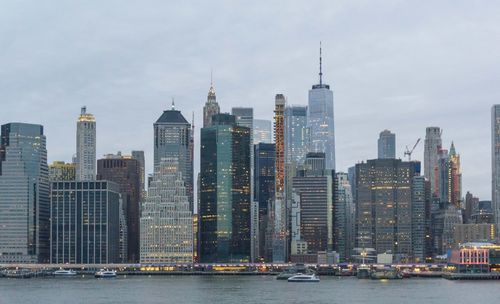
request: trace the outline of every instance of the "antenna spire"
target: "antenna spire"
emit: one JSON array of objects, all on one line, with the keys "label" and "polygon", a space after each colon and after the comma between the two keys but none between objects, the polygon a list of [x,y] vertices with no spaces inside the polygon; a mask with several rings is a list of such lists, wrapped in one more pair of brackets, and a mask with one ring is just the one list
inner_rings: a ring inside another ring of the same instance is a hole
[{"label": "antenna spire", "polygon": [[321,40],[320,42],[320,46],[319,63],[319,84],[322,85],[322,49]]},{"label": "antenna spire", "polygon": [[174,97],[172,97],[172,110],[175,110],[175,106]]},{"label": "antenna spire", "polygon": [[213,70],[211,67],[211,78],[210,85],[213,86]]}]

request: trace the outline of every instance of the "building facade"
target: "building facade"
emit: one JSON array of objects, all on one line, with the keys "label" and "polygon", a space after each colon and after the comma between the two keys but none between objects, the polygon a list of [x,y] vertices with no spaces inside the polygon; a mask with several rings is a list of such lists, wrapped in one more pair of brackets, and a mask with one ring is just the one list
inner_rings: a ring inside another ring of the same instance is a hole
[{"label": "building facade", "polygon": [[178,159],[174,158],[163,158],[159,165],[154,172],[152,180],[150,184],[148,193],[142,206],[142,215],[140,221],[141,232],[140,245],[140,259],[141,263],[193,263],[193,239],[194,235],[193,230],[193,218]]},{"label": "building facade", "polygon": [[119,186],[113,182],[105,181],[56,181],[51,183],[51,191],[50,212],[51,222],[50,233],[51,237],[50,252],[50,262],[56,264],[98,264],[121,263],[120,252],[120,199]]},{"label": "building facade", "polygon": [[203,127],[206,128],[211,126],[212,124],[212,119],[213,115],[221,113],[220,112],[220,108],[218,103],[217,102],[216,97],[216,93],[213,84],[211,80],[211,85],[208,93],[207,100],[204,106],[203,111]]},{"label": "building facade", "polygon": [[176,110],[172,103],[172,109],[164,111],[158,120],[154,124],[154,168],[159,167],[162,158],[178,158],[180,171],[184,179],[191,210],[194,208],[193,181],[193,143],[191,125],[184,117],[180,111]]},{"label": "building facade", "polygon": [[285,120],[284,124],[285,130],[285,162],[289,164],[295,164],[295,166],[304,162],[310,144],[309,135],[309,130],[307,126],[307,106],[287,106],[285,109]]},{"label": "building facade", "polygon": [[49,180],[52,181],[57,181],[62,180],[71,181],[76,179],[76,165],[72,163],[66,163],[63,161],[55,161],[50,165],[49,166]]},{"label": "building facade", "polygon": [[49,187],[46,142],[46,138],[43,132],[43,126],[23,123],[10,123],[1,126],[0,154],[0,263],[44,263],[49,261],[49,214],[50,210],[49,201]]},{"label": "building facade", "polygon": [[87,112],[86,107],[85,106],[81,108],[81,113],[77,121],[76,150],[76,179],[81,181],[88,180],[95,180],[96,176],[96,121],[93,115]]},{"label": "building facade", "polygon": [[127,256],[129,262],[139,262],[140,214],[141,182],[141,165],[138,160],[132,158],[132,156],[124,156],[119,151],[116,155],[108,154],[105,158],[97,160],[97,179],[111,181],[118,184],[121,196],[123,212],[125,216],[126,227],[127,231]]},{"label": "building facade", "polygon": [[424,147],[424,175],[426,179],[430,181],[431,185],[431,191],[433,195],[439,196],[437,189],[438,189],[438,182],[436,179],[436,172],[438,164],[439,157],[439,153],[442,148],[442,141],[441,137],[442,131],[439,127],[426,127],[426,133]]},{"label": "building facade", "polygon": [[492,106],[491,113],[491,130],[492,164],[492,203],[495,219],[495,223],[497,227],[497,231],[500,235],[500,104]]},{"label": "building facade", "polygon": [[254,124],[253,134],[254,144],[263,143],[272,143],[272,122],[269,120],[258,119],[254,119],[253,126]]},{"label": "building facade", "polygon": [[335,184],[334,182],[335,189],[333,207],[333,250],[338,253],[341,262],[347,262],[353,254],[355,235],[354,236],[355,228],[354,214],[355,208],[352,193],[351,185],[348,179],[348,174],[340,172],[335,174]]},{"label": "building facade", "polygon": [[224,114],[213,115],[212,126],[201,129],[200,174],[200,202],[199,217],[200,231],[199,236],[200,262],[205,263],[230,262],[249,262],[251,257],[251,225],[250,165],[250,131],[247,127],[237,126],[234,115]]}]

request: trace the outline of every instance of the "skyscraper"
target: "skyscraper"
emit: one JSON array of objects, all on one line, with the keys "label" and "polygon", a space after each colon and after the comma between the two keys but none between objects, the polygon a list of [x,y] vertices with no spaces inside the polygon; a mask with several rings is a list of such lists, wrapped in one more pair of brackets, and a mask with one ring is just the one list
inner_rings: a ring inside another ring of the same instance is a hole
[{"label": "skyscraper", "polygon": [[274,230],[271,224],[269,226],[270,218],[269,210],[272,210],[271,206],[274,202],[275,184],[275,145],[270,143],[259,143],[254,146],[255,163],[254,166],[254,201],[258,202],[259,210],[259,257],[264,258],[265,261],[272,262],[272,235]]},{"label": "skyscraper", "polygon": [[333,250],[339,253],[340,261],[348,261],[353,253],[354,243],[355,238],[354,233],[354,205],[351,187],[347,173],[340,172],[335,174],[335,192],[333,206]]},{"label": "skyscraper", "polygon": [[286,262],[287,258],[286,249],[287,251],[287,216],[285,190],[285,137],[284,114],[286,102],[285,98],[283,94],[277,94],[275,98],[274,124],[275,144],[275,150],[276,154],[275,163],[275,199],[273,207],[273,223],[274,227],[273,244],[273,262]]},{"label": "skyscraper", "polygon": [[458,209],[462,208],[461,189],[460,155],[456,153],[455,145],[452,143],[450,150],[442,149],[439,152],[439,156],[436,173],[435,180],[437,183],[435,190],[442,202],[451,203]]},{"label": "skyscraper", "polygon": [[49,230],[51,235],[50,258],[51,263],[92,264],[118,263],[123,262],[120,258],[120,225],[119,221],[120,215],[120,197],[118,185],[108,181],[59,181],[51,183],[51,206],[50,210],[51,226]]},{"label": "skyscraper", "polygon": [[44,263],[49,261],[49,214],[50,210],[49,201],[49,187],[46,142],[46,138],[43,132],[43,126],[23,123],[10,123],[1,126],[0,157],[0,263]]},{"label": "skyscraper", "polygon": [[394,133],[392,133],[388,130],[385,130],[380,133],[378,141],[378,158],[381,159],[392,159],[396,158],[396,137]]},{"label": "skyscraper", "polygon": [[329,169],[335,170],[335,146],[334,123],[333,93],[330,89],[330,86],[322,82],[322,68],[321,45],[320,47],[320,61],[319,84],[313,85],[311,90],[309,90],[308,117],[308,125],[311,136],[310,151],[313,152],[324,152],[326,157],[326,168]]},{"label": "skyscraper", "polygon": [[142,197],[145,191],[145,160],[144,151],[132,151],[131,154],[132,158],[137,160],[139,162],[140,166],[140,172],[141,192],[141,197]]},{"label": "skyscraper", "polygon": [[77,124],[76,154],[76,179],[81,181],[88,180],[95,180],[96,176],[96,121],[93,115],[86,112],[86,108],[85,106],[81,108],[81,113],[78,119]]},{"label": "skyscraper", "polygon": [[116,155],[108,154],[105,158],[97,160],[97,179],[111,181],[118,184],[118,190],[121,194],[123,211],[125,216],[127,231],[127,251],[128,262],[139,262],[139,246],[140,212],[141,182],[140,178],[141,170],[141,165],[138,160],[134,159],[130,156],[123,156],[119,151]]},{"label": "skyscraper", "polygon": [[291,164],[291,163],[295,164],[295,168],[299,164],[303,163],[309,147],[309,130],[307,126],[307,106],[287,106],[284,113],[285,117],[285,162]]},{"label": "skyscraper", "polygon": [[410,258],[412,254],[412,201],[411,182],[413,177],[419,174],[420,168],[420,162],[404,162],[399,159],[374,159],[356,165],[356,191],[355,195],[356,205],[357,247],[374,248],[379,254],[389,251],[401,258]]},{"label": "skyscraper", "polygon": [[247,127],[237,126],[234,115],[224,114],[218,114],[213,116],[212,126],[201,129],[200,173],[201,181],[199,218],[200,236],[200,262],[205,263],[228,262],[250,262],[251,248],[251,238],[250,231],[251,217],[250,206],[251,202],[250,189],[250,131]]},{"label": "skyscraper", "polygon": [[253,135],[254,144],[263,143],[272,143],[272,122],[269,120],[258,119],[254,119],[253,126],[254,124]]},{"label": "skyscraper", "polygon": [[431,185],[431,194],[438,196],[437,189],[439,188],[438,184],[439,182],[436,178],[436,172],[438,164],[439,152],[442,148],[442,143],[441,136],[442,132],[439,127],[426,127],[426,133],[424,151],[424,175],[426,179],[430,181]]},{"label": "skyscraper", "polygon": [[176,110],[172,101],[172,109],[164,111],[158,120],[154,124],[154,168],[158,168],[162,158],[178,158],[180,171],[184,180],[187,193],[191,208],[193,211],[193,145],[191,125],[184,117],[180,111]]},{"label": "skyscraper", "polygon": [[500,104],[493,106],[491,112],[491,133],[492,139],[491,143],[492,151],[492,201],[493,211],[495,218],[495,223],[497,227],[498,235],[500,235]]},{"label": "skyscraper", "polygon": [[412,261],[418,263],[422,263],[426,261],[428,257],[432,257],[431,222],[431,197],[430,182],[426,180],[424,176],[416,176],[412,178],[411,185],[411,229],[412,251]]},{"label": "skyscraper", "polygon": [[211,83],[207,98],[207,100],[203,109],[203,126],[204,128],[209,127],[212,125],[212,119],[213,115],[218,114],[220,113],[220,109],[219,105],[216,100],[216,93],[213,84],[212,80],[211,78]]},{"label": "skyscraper", "polygon": [[163,158],[158,166],[155,170],[148,192],[142,207],[142,215],[140,221],[141,230],[140,247],[140,259],[141,263],[189,263],[193,262],[193,219],[191,210],[178,161],[176,158]]}]

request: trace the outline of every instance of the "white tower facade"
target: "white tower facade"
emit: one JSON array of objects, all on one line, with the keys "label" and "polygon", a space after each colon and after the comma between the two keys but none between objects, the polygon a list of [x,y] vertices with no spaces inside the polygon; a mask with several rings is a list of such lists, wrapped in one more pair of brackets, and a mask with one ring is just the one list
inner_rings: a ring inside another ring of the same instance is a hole
[{"label": "white tower facade", "polygon": [[77,124],[76,153],[76,179],[80,181],[89,180],[96,180],[96,121],[93,115],[86,112],[86,108],[85,106],[81,108],[81,113],[78,119]]}]

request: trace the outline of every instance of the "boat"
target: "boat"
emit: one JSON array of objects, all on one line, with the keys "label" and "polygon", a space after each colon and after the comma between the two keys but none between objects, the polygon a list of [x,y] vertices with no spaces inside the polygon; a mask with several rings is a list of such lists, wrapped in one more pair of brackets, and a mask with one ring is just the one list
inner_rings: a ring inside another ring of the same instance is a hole
[{"label": "boat", "polygon": [[369,279],[371,274],[371,269],[369,265],[364,264],[360,264],[357,268],[356,277],[359,279]]},{"label": "boat", "polygon": [[76,276],[77,274],[77,272],[73,270],[70,270],[60,269],[58,270],[53,272],[53,275],[56,276]]},{"label": "boat", "polygon": [[35,276],[35,273],[29,269],[16,269],[14,270],[7,270],[4,272],[4,276],[7,278],[31,278]]},{"label": "boat", "polygon": [[385,279],[389,280],[396,279],[402,279],[403,275],[395,268],[383,268],[379,269],[375,269],[371,274],[371,279]]},{"label": "boat", "polygon": [[101,269],[95,273],[95,277],[98,278],[114,278],[118,275],[117,274],[115,270],[111,270]]},{"label": "boat", "polygon": [[300,273],[298,274],[293,276],[287,279],[289,280],[286,281],[291,282],[318,282],[321,280],[314,274],[300,274]]},{"label": "boat", "polygon": [[315,274],[313,270],[308,268],[303,264],[297,264],[295,265],[284,269],[284,271],[279,274],[276,279],[279,280],[287,280],[292,277],[300,273],[313,274]]}]

